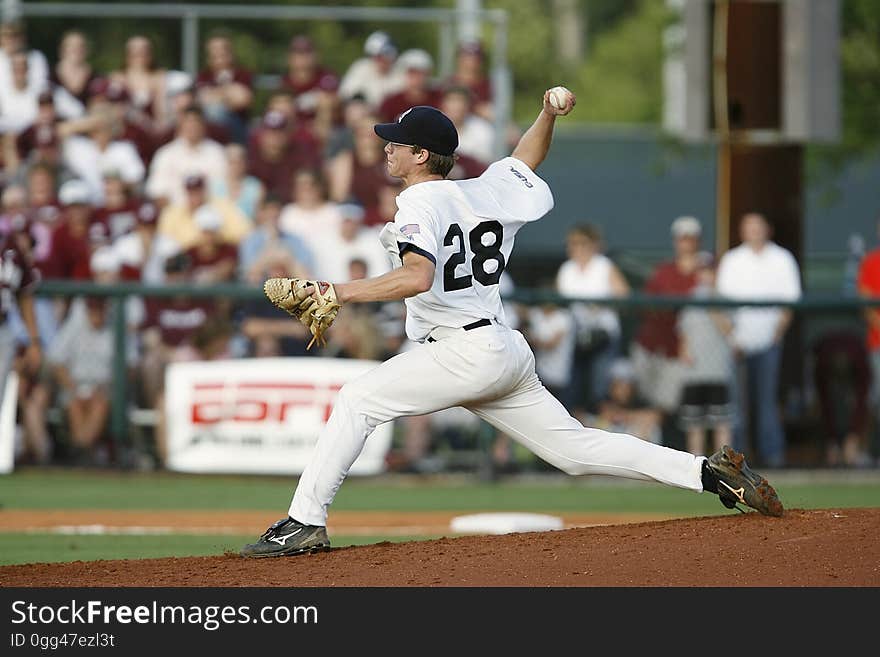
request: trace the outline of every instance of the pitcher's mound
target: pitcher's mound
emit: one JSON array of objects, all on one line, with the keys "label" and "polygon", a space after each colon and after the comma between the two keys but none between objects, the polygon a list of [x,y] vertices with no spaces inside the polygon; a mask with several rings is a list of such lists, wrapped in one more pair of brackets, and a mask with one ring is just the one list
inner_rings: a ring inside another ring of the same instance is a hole
[{"label": "pitcher's mound", "polygon": [[281,586],[285,587],[330,586],[867,586],[880,586],[880,509],[841,509],[837,510],[789,510],[783,518],[766,518],[754,513],[531,533],[451,538],[420,542],[388,543],[339,549],[315,555],[249,561],[234,555],[207,557],[20,565],[0,568],[0,584],[6,586]]}]

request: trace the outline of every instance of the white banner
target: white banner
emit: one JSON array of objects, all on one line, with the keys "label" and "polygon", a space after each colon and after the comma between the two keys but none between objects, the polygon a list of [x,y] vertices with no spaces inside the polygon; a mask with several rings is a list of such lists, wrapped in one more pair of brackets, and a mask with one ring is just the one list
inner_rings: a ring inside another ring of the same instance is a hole
[{"label": "white banner", "polygon": [[[319,433],[329,417],[339,390],[344,383],[379,365],[375,361],[323,358],[276,358],[180,363],[169,364],[166,375],[167,468],[175,471],[209,473],[300,474],[308,463]],[[350,472],[356,475],[370,475],[383,471],[392,435],[391,422],[376,427]]]}]

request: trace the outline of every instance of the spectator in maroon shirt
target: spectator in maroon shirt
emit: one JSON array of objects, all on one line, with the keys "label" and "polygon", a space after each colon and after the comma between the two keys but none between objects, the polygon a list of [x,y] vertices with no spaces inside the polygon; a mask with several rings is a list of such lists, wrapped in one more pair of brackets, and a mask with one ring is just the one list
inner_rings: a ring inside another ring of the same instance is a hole
[{"label": "spectator in maroon shirt", "polygon": [[63,218],[52,234],[51,248],[49,256],[41,267],[46,279],[87,280],[91,278],[90,262],[92,250],[91,233],[92,219],[91,193],[87,184],[76,179],[64,184],[58,194],[63,208]]},{"label": "spectator in maroon shirt", "polygon": [[47,90],[41,93],[38,98],[38,109],[35,121],[27,128],[18,134],[15,139],[15,152],[20,160],[26,159],[29,155],[38,145],[38,137],[49,132],[57,135],[57,125],[59,121],[55,108],[52,93]]},{"label": "spectator in maroon shirt", "polygon": [[433,69],[433,60],[430,54],[424,50],[418,49],[413,49],[403,52],[398,60],[398,65],[404,72],[404,89],[385,98],[380,106],[379,113],[381,119],[386,122],[396,121],[398,116],[413,106],[425,105],[439,107],[442,95],[439,90],[433,87],[431,81],[431,76]]},{"label": "spectator in maroon shirt", "polygon": [[140,204],[133,191],[125,182],[119,173],[114,170],[109,170],[102,175],[104,198],[102,206],[94,209],[93,221],[103,223],[108,229],[112,240],[130,232],[136,224],[136,212]]},{"label": "spectator in maroon shirt", "polygon": [[337,74],[321,65],[314,43],[308,36],[299,35],[292,38],[288,48],[287,71],[281,82],[281,88],[290,91],[293,95],[297,119],[323,135],[339,117],[334,116],[338,103],[337,91],[339,84],[339,78]]},{"label": "spectator in maroon shirt", "polygon": [[[639,388],[652,404],[669,414],[677,410],[682,382],[683,367],[679,351],[681,343],[677,328],[677,310],[648,310],[644,314],[632,352]],[[698,282],[698,271],[701,260],[700,255],[701,224],[695,217],[679,217],[672,224],[671,230],[675,255],[674,259],[658,265],[644,287],[644,292],[649,295],[688,296]]]},{"label": "spectator in maroon shirt", "polygon": [[470,89],[473,95],[473,112],[491,121],[494,115],[492,101],[491,83],[485,72],[485,53],[480,43],[476,41],[467,41],[460,44],[456,53],[455,68],[454,73],[445,81],[445,86],[464,86]]},{"label": "spectator in maroon shirt", "polygon": [[291,197],[291,181],[295,172],[305,168],[318,168],[321,163],[318,151],[315,146],[304,141],[292,141],[289,134],[289,122],[282,113],[271,110],[264,117],[249,149],[248,160],[248,171],[262,182],[268,194],[272,194],[287,202]]},{"label": "spectator in maroon shirt", "polygon": [[198,74],[196,81],[197,98],[205,113],[206,119],[223,125],[228,129],[232,140],[242,144],[246,142],[247,124],[253,100],[253,84],[251,72],[237,65],[230,37],[224,33],[215,33],[206,41],[205,48],[207,67]]},{"label": "spectator in maroon shirt", "polygon": [[[143,353],[139,380],[142,386],[143,403],[150,408],[156,408],[161,399],[165,368],[172,359],[176,350],[189,345],[200,328],[206,324],[212,313],[210,300],[193,298],[184,295],[171,298],[148,298],[145,303],[145,315],[142,327],[142,341]],[[167,259],[164,268],[165,282],[169,285],[179,285],[187,282],[191,265],[189,256],[181,253]]]},{"label": "spectator in maroon shirt", "polygon": [[217,210],[209,205],[203,205],[194,213],[194,220],[200,232],[200,236],[196,244],[185,252],[189,259],[190,265],[189,275],[192,282],[199,284],[214,284],[232,281],[235,277],[238,264],[238,249],[236,245],[226,242],[220,231],[223,224],[223,218]]},{"label": "spectator in maroon shirt", "polygon": [[52,171],[55,181],[60,184],[77,177],[63,159],[60,140],[56,124],[38,125],[32,134],[33,142],[31,149],[27,156],[18,163],[12,182],[17,183],[24,183],[29,176],[30,170],[36,165],[48,166]]},{"label": "spectator in maroon shirt", "polygon": [[50,165],[43,163],[36,163],[28,172],[26,181],[28,214],[32,223],[31,232],[35,239],[35,243],[33,251],[34,262],[40,267],[50,255],[52,240],[52,235],[59,222],[61,215],[60,205],[56,195],[56,177],[54,169]]},{"label": "spectator in maroon shirt", "polygon": [[[286,126],[285,131],[289,142],[294,148],[315,152],[316,156],[320,154],[322,146],[321,141],[311,128],[315,123],[310,124],[301,122],[297,119],[296,102],[295,95],[289,90],[283,88],[272,93],[267,101],[264,118],[271,113],[280,114]],[[250,131],[248,139],[248,152],[252,151],[257,147],[262,127],[262,123]]]}]

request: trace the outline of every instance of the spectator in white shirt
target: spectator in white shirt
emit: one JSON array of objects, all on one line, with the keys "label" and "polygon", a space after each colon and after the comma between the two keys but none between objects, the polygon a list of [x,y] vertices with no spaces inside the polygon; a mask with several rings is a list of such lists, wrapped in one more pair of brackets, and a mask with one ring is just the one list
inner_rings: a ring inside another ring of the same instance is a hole
[{"label": "spectator in white shirt", "polygon": [[182,113],[175,139],[158,150],[153,158],[146,184],[147,195],[154,199],[172,203],[183,203],[187,200],[184,181],[187,176],[200,175],[206,178],[210,184],[221,184],[226,176],[227,170],[226,156],[223,147],[218,143],[206,137],[206,126],[202,111],[196,106],[191,106]]},{"label": "spectator in white shirt", "polygon": [[135,146],[132,142],[120,139],[123,127],[108,111],[95,112],[92,124],[87,134],[71,136],[64,142],[63,157],[65,164],[90,186],[95,204],[101,205],[104,201],[103,175],[113,170],[131,189],[139,186],[144,179],[145,168]]},{"label": "spectator in white shirt", "polygon": [[384,98],[403,89],[405,76],[403,71],[394,66],[398,53],[397,48],[387,34],[379,30],[369,35],[365,42],[364,49],[365,56],[353,62],[341,80],[338,93],[344,101],[359,95],[363,96],[374,110],[378,110]]},{"label": "spectator in white shirt", "polygon": [[11,59],[14,54],[21,52],[25,55],[27,62],[27,81],[26,86],[34,93],[38,93],[46,87],[49,77],[49,67],[45,56],[39,51],[27,48],[26,37],[23,24],[16,21],[7,21],[0,24],[0,98],[10,88],[12,81]]},{"label": "spectator in white shirt", "polygon": [[21,132],[33,123],[37,116],[41,88],[30,85],[28,81],[29,75],[29,62],[25,51],[20,51],[8,57],[7,67],[9,75],[8,83],[0,87],[0,134]]},{"label": "spectator in white shirt", "polygon": [[[609,382],[608,373],[611,363],[619,351],[620,325],[617,313],[612,309],[593,304],[573,303],[571,309],[575,319],[577,336],[570,392],[568,396],[574,414],[583,416],[586,411],[595,412],[597,405],[607,394]],[[591,225],[574,226],[567,234],[567,248],[569,259],[560,266],[556,281],[557,292],[568,298],[590,298],[597,299],[629,295],[629,286],[621,272],[608,257],[601,253],[602,239],[598,228]]]},{"label": "spectator in white shirt", "polygon": [[459,135],[459,146],[456,153],[469,156],[484,164],[490,163],[493,159],[494,128],[490,122],[472,112],[472,93],[467,87],[455,86],[447,89],[443,95],[440,108],[452,121],[455,125]]},{"label": "spectator in white shirt", "polygon": [[[785,464],[785,439],[777,402],[777,391],[783,339],[792,319],[792,311],[777,307],[746,307],[736,309],[733,318],[732,340],[734,348],[743,361],[747,376],[747,396],[741,398],[748,403],[756,423],[755,445],[760,459],[766,466],[777,467]],[[740,225],[742,244],[726,253],[720,260],[716,284],[719,295],[732,299],[796,301],[801,295],[801,285],[798,265],[791,253],[770,240],[771,228],[766,218],[759,213],[748,213],[742,217]]]},{"label": "spectator in white shirt", "polygon": [[283,207],[279,221],[280,228],[283,233],[295,235],[304,241],[313,254],[317,254],[322,242],[333,239],[339,233],[342,217],[337,204],[327,200],[327,187],[323,178],[317,170],[305,169],[296,173],[293,180],[292,193],[293,201]]},{"label": "spectator in white shirt", "polygon": [[375,231],[363,228],[365,212],[361,206],[352,203],[338,205],[342,220],[337,231],[314,243],[316,277],[328,280],[351,280],[349,267],[351,262],[357,260],[364,262],[367,269],[366,276],[371,278],[385,273],[390,269],[384,248],[376,237]]},{"label": "spectator in white shirt", "polygon": [[108,317],[106,300],[99,298],[88,298],[86,302],[87,308],[85,315],[78,313],[71,315],[62,327],[50,348],[48,358],[62,393],[62,401],[69,424],[71,443],[79,455],[89,456],[105,432],[110,408],[110,387],[112,382],[113,334]]},{"label": "spectator in white shirt", "polygon": [[527,336],[535,354],[535,367],[541,382],[559,399],[565,400],[570,383],[575,341],[575,325],[571,313],[568,309],[549,303],[544,303],[529,311]]}]

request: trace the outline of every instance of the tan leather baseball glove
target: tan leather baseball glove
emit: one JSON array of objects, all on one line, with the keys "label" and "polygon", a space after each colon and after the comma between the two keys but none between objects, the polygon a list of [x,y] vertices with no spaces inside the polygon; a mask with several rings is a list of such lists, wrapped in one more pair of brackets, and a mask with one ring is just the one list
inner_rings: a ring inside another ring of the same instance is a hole
[{"label": "tan leather baseball glove", "polygon": [[326,345],[325,332],[335,320],[341,305],[338,300],[334,286],[329,282],[294,278],[269,278],[264,285],[264,292],[269,300],[276,306],[296,318],[307,327],[313,336],[307,348],[316,343],[320,346]]}]

